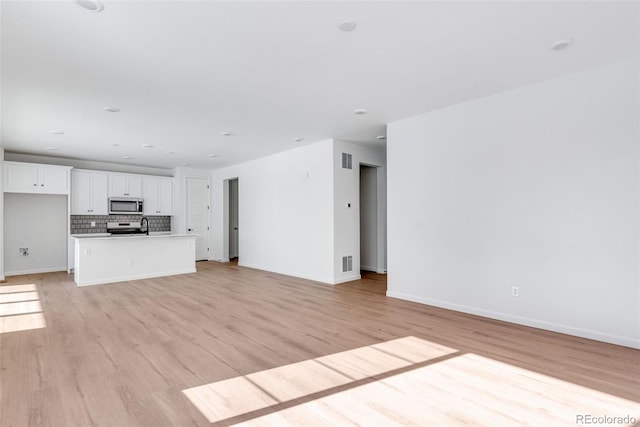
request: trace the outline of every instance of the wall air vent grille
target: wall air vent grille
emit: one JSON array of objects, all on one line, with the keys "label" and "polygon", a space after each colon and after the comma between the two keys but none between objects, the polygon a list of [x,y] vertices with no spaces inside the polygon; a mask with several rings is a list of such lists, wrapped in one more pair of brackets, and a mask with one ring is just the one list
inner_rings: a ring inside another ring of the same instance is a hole
[{"label": "wall air vent grille", "polygon": [[347,169],[352,169],[352,155],[347,153],[342,153],[342,168]]},{"label": "wall air vent grille", "polygon": [[342,257],[342,271],[345,272],[349,272],[353,270],[353,261],[352,256],[346,256]]}]

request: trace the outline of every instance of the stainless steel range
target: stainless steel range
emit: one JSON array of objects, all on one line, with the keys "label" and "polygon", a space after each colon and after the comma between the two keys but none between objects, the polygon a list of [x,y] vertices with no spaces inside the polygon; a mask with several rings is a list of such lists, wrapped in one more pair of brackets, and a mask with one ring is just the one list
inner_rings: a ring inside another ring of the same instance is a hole
[{"label": "stainless steel range", "polygon": [[129,235],[140,234],[144,234],[148,235],[149,233],[148,219],[144,217],[139,221],[117,222],[107,222],[107,232],[115,236]]}]

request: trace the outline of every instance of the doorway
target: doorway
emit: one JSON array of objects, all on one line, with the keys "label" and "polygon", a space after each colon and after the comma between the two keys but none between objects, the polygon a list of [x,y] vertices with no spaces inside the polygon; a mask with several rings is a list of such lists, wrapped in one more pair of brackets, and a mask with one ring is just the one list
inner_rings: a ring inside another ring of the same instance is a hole
[{"label": "doorway", "polygon": [[378,168],[361,164],[360,167],[360,250],[360,270],[377,272],[378,268],[378,195],[377,180]]},{"label": "doorway", "polygon": [[228,223],[229,231],[229,239],[228,243],[229,249],[229,259],[237,261],[239,254],[239,180],[237,178],[229,180],[229,199],[228,203],[229,209],[229,225]]},{"label": "doorway", "polygon": [[196,235],[196,261],[208,260],[209,254],[209,241],[210,201],[209,182],[208,178],[191,177],[187,177],[187,233]]}]

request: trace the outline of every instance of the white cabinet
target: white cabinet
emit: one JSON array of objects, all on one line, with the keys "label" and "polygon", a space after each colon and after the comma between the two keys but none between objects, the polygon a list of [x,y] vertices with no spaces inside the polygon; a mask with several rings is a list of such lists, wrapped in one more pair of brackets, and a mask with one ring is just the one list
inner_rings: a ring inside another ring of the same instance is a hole
[{"label": "white cabinet", "polygon": [[72,167],[13,162],[4,162],[4,179],[5,181],[4,192],[23,193],[62,194],[69,194],[69,172]]},{"label": "white cabinet", "polygon": [[110,173],[108,179],[108,197],[121,197],[142,198],[142,180],[141,176],[137,175]]},{"label": "white cabinet", "polygon": [[144,214],[147,215],[172,215],[172,200],[173,180],[170,178],[166,178],[144,177],[143,182]]},{"label": "white cabinet", "polygon": [[71,215],[108,215],[107,173],[79,170],[74,170],[71,174]]}]

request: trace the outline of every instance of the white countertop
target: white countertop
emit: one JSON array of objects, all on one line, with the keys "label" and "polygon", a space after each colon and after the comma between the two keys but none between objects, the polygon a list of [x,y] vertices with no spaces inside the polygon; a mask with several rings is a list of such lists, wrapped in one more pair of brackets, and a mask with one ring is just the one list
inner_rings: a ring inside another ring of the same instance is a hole
[{"label": "white countertop", "polygon": [[161,238],[168,238],[191,237],[196,237],[196,234],[183,234],[167,232],[152,232],[148,235],[144,234],[132,234],[116,235],[112,235],[108,233],[99,233],[77,234],[71,235],[69,236],[76,239],[85,240],[91,240],[98,239],[102,240],[109,239],[114,239],[118,240],[127,239],[138,239]]}]

